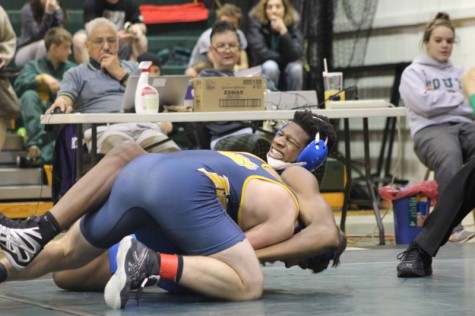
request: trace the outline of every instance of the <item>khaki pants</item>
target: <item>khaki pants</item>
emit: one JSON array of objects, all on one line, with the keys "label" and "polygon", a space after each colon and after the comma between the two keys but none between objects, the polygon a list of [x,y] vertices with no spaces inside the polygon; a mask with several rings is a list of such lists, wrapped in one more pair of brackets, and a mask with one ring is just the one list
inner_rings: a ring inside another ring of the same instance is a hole
[{"label": "khaki pants", "polygon": [[[97,152],[104,154],[106,153],[115,146],[125,141],[133,141],[145,148],[163,140],[167,139],[167,137],[162,131],[157,123],[119,123],[110,125],[100,126],[97,129]],[[147,150],[150,152],[168,152],[180,150],[179,146],[174,141],[170,140],[162,144],[149,149]],[[92,131],[89,129],[85,131],[84,136],[89,152],[91,149]]]}]

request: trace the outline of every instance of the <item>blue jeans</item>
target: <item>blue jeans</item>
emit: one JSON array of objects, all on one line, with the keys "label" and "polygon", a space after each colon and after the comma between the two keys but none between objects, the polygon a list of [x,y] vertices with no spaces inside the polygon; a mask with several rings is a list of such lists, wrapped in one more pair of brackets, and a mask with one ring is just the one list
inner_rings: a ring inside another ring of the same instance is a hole
[{"label": "blue jeans", "polygon": [[277,88],[282,75],[285,85],[285,90],[290,91],[297,91],[302,90],[303,84],[303,65],[300,61],[292,62],[286,64],[282,74],[281,73],[282,71],[279,66],[278,63],[272,60],[267,60],[261,65],[263,74],[267,75],[274,83]]}]

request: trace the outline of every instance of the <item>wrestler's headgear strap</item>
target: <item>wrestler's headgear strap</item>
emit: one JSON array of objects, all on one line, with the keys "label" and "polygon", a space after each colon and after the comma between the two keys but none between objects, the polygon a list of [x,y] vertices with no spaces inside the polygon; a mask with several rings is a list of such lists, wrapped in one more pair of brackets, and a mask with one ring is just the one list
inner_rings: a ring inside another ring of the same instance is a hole
[{"label": "wrestler's headgear strap", "polygon": [[[326,159],[328,154],[328,145],[327,147],[328,138],[324,141],[320,139],[318,131],[314,139],[304,148],[296,159],[296,163],[304,162],[303,167],[309,171],[313,171],[320,167]],[[280,127],[276,134],[276,137],[279,133],[288,123],[286,123],[281,127]]]}]

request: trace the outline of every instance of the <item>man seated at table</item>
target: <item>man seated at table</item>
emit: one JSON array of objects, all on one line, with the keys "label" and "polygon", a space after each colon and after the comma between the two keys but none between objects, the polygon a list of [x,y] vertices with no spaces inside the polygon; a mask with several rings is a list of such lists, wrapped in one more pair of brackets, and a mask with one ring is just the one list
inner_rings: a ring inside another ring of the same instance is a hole
[{"label": "man seated at table", "polygon": [[[57,98],[45,114],[52,114],[58,108],[65,113],[77,112],[92,113],[100,113],[119,112],[128,77],[132,74],[139,74],[137,62],[119,60],[118,53],[118,35],[115,25],[106,18],[98,18],[89,22],[86,26],[87,40],[86,45],[90,58],[88,64],[82,64],[65,73]],[[97,144],[99,153],[105,153],[118,144],[126,140],[135,141],[145,148],[167,138],[166,133],[171,130],[171,123],[124,123],[98,127]],[[180,150],[172,140],[151,149],[152,152],[164,152]],[[86,140],[87,136],[91,133],[86,133]]]},{"label": "man seated at table", "polygon": [[[231,77],[235,76],[234,69],[240,58],[240,49],[241,45],[239,36],[236,28],[230,23],[226,21],[218,21],[213,25],[210,36],[211,40],[208,53],[212,55],[213,69],[206,69],[200,72],[199,77]],[[206,129],[209,134],[203,138],[210,138],[210,148],[213,149],[217,142],[222,139],[231,135],[252,134],[253,129],[243,122],[222,121],[224,122],[215,122],[207,124]],[[275,90],[275,88],[270,80],[266,80],[267,89]]]},{"label": "man seated at table", "polygon": [[[227,21],[236,27],[240,42],[239,54],[240,56],[234,67],[235,70],[244,69],[248,69],[248,58],[246,50],[247,48],[247,40],[245,34],[239,29],[242,13],[240,8],[233,4],[226,3],[216,11],[216,21]],[[194,77],[200,74],[200,65],[209,65],[204,68],[205,69],[212,67],[212,61],[215,57],[211,54],[210,47],[210,35],[213,28],[209,28],[200,35],[193,49],[189,62],[188,67],[185,74]]]}]

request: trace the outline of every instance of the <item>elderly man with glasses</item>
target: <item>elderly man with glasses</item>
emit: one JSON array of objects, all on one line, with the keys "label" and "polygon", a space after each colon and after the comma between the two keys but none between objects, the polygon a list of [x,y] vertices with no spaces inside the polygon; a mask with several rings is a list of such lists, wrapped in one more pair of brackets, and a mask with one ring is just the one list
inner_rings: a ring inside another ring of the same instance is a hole
[{"label": "elderly man with glasses", "polygon": [[[140,73],[136,62],[120,60],[118,56],[119,45],[118,38],[118,33],[114,24],[106,18],[98,18],[89,22],[86,26],[87,40],[86,45],[89,56],[89,62],[78,66],[72,69],[65,74],[57,97],[51,107],[47,110],[46,114],[54,113],[59,108],[61,112],[68,113],[74,112],[97,113],[119,112],[122,100],[129,75],[136,75]],[[172,130],[170,124],[164,123],[125,123],[98,127],[98,152],[105,153],[115,146],[124,141],[135,141],[145,148],[166,138],[165,132]],[[152,152],[164,152],[180,150],[173,140],[152,148]],[[89,134],[86,130],[86,140]]]}]

